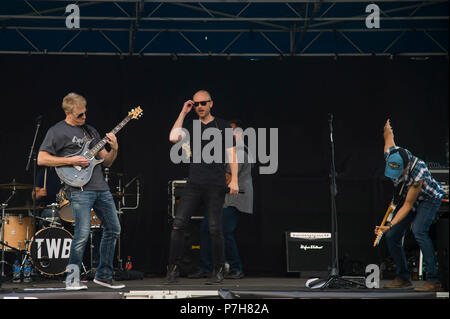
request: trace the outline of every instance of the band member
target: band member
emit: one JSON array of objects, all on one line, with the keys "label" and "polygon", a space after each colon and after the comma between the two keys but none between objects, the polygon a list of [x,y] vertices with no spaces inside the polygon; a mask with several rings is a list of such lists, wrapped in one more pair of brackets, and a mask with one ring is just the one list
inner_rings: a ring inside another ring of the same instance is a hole
[{"label": "band member", "polygon": [[[243,152],[243,161],[238,160],[238,173],[239,189],[242,193],[235,195],[226,194],[224,205],[222,212],[222,220],[224,239],[225,254],[226,260],[229,265],[229,273],[225,275],[225,279],[239,279],[244,278],[243,267],[234,233],[238,223],[239,218],[241,214],[253,214],[253,189],[251,169],[253,164],[250,157],[248,148],[244,145],[242,131],[244,127],[241,120],[231,120],[229,122],[234,131],[234,135],[236,140],[236,153]],[[200,263],[196,272],[187,276],[190,278],[204,278],[209,276],[212,272],[211,257],[211,248],[210,235],[208,229],[208,218],[206,215],[200,226]],[[228,163],[226,169],[226,175],[227,179],[231,178],[231,172]]]},{"label": "band member", "polygon": [[[102,222],[103,230],[100,246],[100,258],[98,267],[95,274],[94,283],[114,289],[125,287],[113,282],[113,261],[117,239],[120,233],[120,226],[114,201],[108,185],[103,175],[101,167],[97,165],[94,169],[91,178],[87,184],[81,188],[73,187],[66,185],[66,195],[71,204],[75,220],[74,235],[70,250],[69,265],[76,265],[80,271],[85,247],[90,235],[91,209],[94,209],[96,214]],[[66,157],[64,156],[76,154],[82,147],[85,142],[93,138],[91,146],[95,145],[101,138],[98,132],[91,126],[86,124],[87,103],[85,98],[75,93],[70,93],[63,98],[62,105],[66,118],[57,123],[49,129],[40,148],[38,156],[38,165],[52,166],[56,167],[69,165],[87,167],[91,162],[84,156],[76,156]],[[111,167],[118,154],[118,143],[115,134],[107,133],[110,152],[104,148],[98,152],[97,157],[104,159],[103,166]],[[66,289],[76,290],[87,289],[87,286],[79,284],[79,277],[72,281],[73,274],[68,273],[66,280]]]},{"label": "band member", "polygon": [[442,289],[433,244],[429,234],[430,227],[439,209],[444,192],[441,186],[431,175],[425,163],[405,149],[396,146],[394,140],[394,134],[389,120],[387,120],[384,127],[384,156],[386,161],[385,176],[393,180],[394,185],[400,187],[402,183],[404,190],[400,196],[404,202],[390,223],[385,226],[375,226],[375,234],[380,230],[385,233],[388,249],[396,265],[396,277],[392,283],[386,284],[384,288],[399,288],[411,286],[410,275],[402,240],[412,224],[412,232],[422,252],[426,268],[426,282],[421,286],[415,288],[416,291],[438,291]]},{"label": "band member", "polygon": [[[54,167],[38,167],[36,178],[36,185],[35,189],[36,195],[36,200],[37,206],[45,206],[40,215],[41,218],[53,218],[52,222],[58,222],[59,220],[57,212],[56,207],[52,208],[49,205],[57,203],[57,195],[60,190],[62,186],[61,182],[56,172]],[[34,192],[32,192],[32,197],[34,196]],[[42,222],[41,226],[45,225]]]},{"label": "band member", "polygon": [[[179,275],[179,265],[183,252],[184,230],[193,213],[199,211],[202,202],[208,217],[212,248],[212,259],[214,266],[213,274],[207,284],[222,283],[224,276],[224,265],[225,261],[224,250],[224,242],[222,230],[222,209],[226,192],[225,161],[220,162],[207,162],[202,158],[200,162],[191,161],[189,167],[189,176],[178,206],[172,227],[170,249],[166,279],[167,284],[177,282]],[[193,99],[186,101],[170,133],[169,139],[172,143],[176,143],[186,138],[186,134],[182,129],[186,115],[194,108],[199,121],[192,121],[185,126],[190,138],[189,143],[201,143],[200,153],[204,145],[209,144],[210,140],[200,138],[197,142],[194,135],[195,127],[200,126],[200,137],[204,131],[209,128],[220,129],[221,141],[226,150],[226,155],[230,163],[231,173],[231,180],[228,185],[231,195],[237,194],[239,190],[238,181],[238,166],[236,159],[235,141],[230,142],[225,139],[225,128],[232,128],[227,122],[212,115],[210,110],[213,106],[213,101],[208,91],[201,90],[194,94]],[[195,158],[196,147],[192,158]]]}]

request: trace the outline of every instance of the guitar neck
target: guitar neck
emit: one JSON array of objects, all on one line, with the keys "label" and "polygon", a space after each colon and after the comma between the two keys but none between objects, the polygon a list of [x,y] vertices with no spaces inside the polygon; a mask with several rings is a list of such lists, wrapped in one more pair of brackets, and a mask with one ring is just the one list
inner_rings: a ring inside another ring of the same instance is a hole
[{"label": "guitar neck", "polygon": [[[92,149],[90,149],[87,155],[92,157],[96,155],[106,144],[108,142],[108,138],[106,137],[105,137],[97,143]],[[131,119],[131,116],[127,115],[112,131],[111,129],[110,133],[115,134],[121,130]]]}]

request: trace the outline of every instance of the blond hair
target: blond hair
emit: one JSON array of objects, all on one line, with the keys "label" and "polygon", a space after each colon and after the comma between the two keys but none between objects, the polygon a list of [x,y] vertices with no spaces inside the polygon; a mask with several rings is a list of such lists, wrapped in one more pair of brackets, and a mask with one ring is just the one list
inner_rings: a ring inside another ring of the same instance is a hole
[{"label": "blond hair", "polygon": [[62,109],[66,112],[72,113],[72,112],[75,106],[76,107],[86,106],[87,103],[85,98],[82,96],[76,93],[69,93],[63,98],[62,105]]}]

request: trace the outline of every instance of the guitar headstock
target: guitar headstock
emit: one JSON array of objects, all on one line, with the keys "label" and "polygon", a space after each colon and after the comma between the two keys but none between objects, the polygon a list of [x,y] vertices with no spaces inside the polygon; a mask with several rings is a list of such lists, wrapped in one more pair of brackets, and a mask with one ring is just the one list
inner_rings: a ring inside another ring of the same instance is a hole
[{"label": "guitar headstock", "polygon": [[140,118],[143,114],[143,111],[139,105],[138,107],[137,107],[133,109],[131,109],[131,110],[128,114],[128,116],[131,116],[131,119],[136,119]]}]

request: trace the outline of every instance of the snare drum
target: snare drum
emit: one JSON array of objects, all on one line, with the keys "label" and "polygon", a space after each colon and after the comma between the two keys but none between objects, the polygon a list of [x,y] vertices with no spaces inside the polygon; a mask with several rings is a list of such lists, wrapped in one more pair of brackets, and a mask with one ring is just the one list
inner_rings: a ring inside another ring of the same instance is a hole
[{"label": "snare drum", "polygon": [[[65,193],[63,189],[61,189],[57,196],[59,204],[59,207],[58,214],[61,220],[62,220],[69,223],[75,223],[73,211],[70,203],[68,199],[66,198]],[[96,215],[93,209],[91,211],[91,227],[95,228],[99,228],[101,224],[100,220]]]},{"label": "snare drum", "polygon": [[40,272],[47,275],[59,275],[64,273],[69,262],[70,250],[73,237],[71,233],[62,228],[56,227],[49,227],[38,231],[32,240],[29,251],[33,265]]},{"label": "snare drum", "polygon": [[[6,244],[17,249],[22,250],[27,250],[26,244],[34,234],[34,227],[33,218],[22,214],[17,215],[5,214],[4,233],[4,239],[2,239]],[[12,249],[5,245],[5,251],[12,250]],[[4,246],[0,245],[0,249]]]},{"label": "snare drum", "polygon": [[73,223],[74,221],[74,217],[72,209],[70,202],[67,198],[64,190],[63,188],[58,192],[57,199],[59,206],[58,214],[61,220],[62,220],[69,223]]}]

